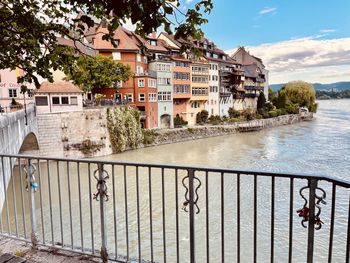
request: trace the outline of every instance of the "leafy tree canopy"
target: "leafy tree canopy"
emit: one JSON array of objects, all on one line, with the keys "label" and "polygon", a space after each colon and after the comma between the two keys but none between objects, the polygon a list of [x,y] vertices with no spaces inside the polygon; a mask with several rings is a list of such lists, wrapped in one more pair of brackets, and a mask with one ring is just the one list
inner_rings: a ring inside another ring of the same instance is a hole
[{"label": "leafy tree canopy", "polygon": [[[132,1],[110,0],[95,0],[91,1],[81,0],[1,0],[0,5],[0,69],[10,68],[14,70],[17,66],[27,72],[19,81],[34,82],[38,88],[39,84],[37,75],[53,81],[51,70],[68,68],[76,58],[73,53],[80,50],[76,44],[86,45],[82,40],[92,34],[90,28],[94,27],[96,22],[102,21],[107,24],[109,31],[103,38],[113,43],[113,31],[128,20],[136,25],[136,33],[143,35],[153,32],[158,28],[162,26],[167,33],[174,33],[177,38],[185,38],[189,36],[199,39],[203,34],[199,27],[208,21],[203,17],[203,13],[209,13],[213,7],[212,0],[200,0],[185,12],[182,11],[181,2],[176,0],[138,0]],[[57,42],[57,36],[63,36],[74,42],[74,49],[61,45]]]},{"label": "leafy tree canopy", "polygon": [[290,82],[284,85],[281,90],[279,95],[280,97],[280,94],[285,93],[287,100],[288,103],[298,104],[300,106],[304,106],[309,107],[315,103],[316,98],[315,93],[316,95],[315,90],[312,84],[306,82],[300,81],[293,81],[295,82]]},{"label": "leafy tree canopy", "polygon": [[260,92],[257,102],[257,107],[258,111],[260,109],[264,109],[266,101],[266,99],[264,93],[265,92]]},{"label": "leafy tree canopy", "polygon": [[74,84],[78,85],[84,92],[90,92],[93,88],[113,87],[117,87],[117,81],[127,81],[132,75],[129,65],[125,65],[119,62],[115,62],[112,58],[104,56],[99,55],[94,57],[84,56],[80,56],[74,64],[70,71],[66,71],[66,80],[72,80]]}]

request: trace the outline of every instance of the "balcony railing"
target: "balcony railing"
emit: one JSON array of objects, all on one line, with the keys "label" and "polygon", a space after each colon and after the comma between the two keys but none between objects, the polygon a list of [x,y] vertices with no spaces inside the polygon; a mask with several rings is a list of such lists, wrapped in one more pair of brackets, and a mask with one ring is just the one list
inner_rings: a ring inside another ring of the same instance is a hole
[{"label": "balcony railing", "polygon": [[[0,155],[1,189],[9,188],[4,194],[5,198],[0,223],[0,236],[22,240],[31,243],[34,248],[41,246],[76,252],[118,262],[240,262],[350,262],[350,183],[333,177],[295,174],[274,173],[181,166],[134,163],[81,159],[51,158],[14,155]],[[9,167],[14,167],[9,173]]]}]

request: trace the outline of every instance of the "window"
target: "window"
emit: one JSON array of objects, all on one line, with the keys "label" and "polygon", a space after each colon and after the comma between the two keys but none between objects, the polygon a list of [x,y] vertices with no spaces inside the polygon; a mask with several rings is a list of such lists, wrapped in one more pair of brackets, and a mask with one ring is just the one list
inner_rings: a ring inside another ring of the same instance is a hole
[{"label": "window", "polygon": [[139,102],[145,102],[145,94],[144,93],[140,93],[139,96]]},{"label": "window", "polygon": [[193,76],[192,78],[192,82],[197,83],[208,83],[208,77],[202,76],[204,77],[198,76]]},{"label": "window", "polygon": [[171,67],[170,64],[160,63],[159,62],[156,66],[156,70],[159,71],[164,71],[169,72],[171,71]]},{"label": "window", "polygon": [[126,94],[124,95],[126,100],[128,101],[126,102],[133,102],[133,95],[131,94]]},{"label": "window", "polygon": [[193,87],[192,90],[192,95],[198,96],[203,95],[207,95],[208,93],[208,88],[204,87]]},{"label": "window", "polygon": [[171,79],[169,78],[158,78],[158,84],[161,85],[171,85]]},{"label": "window", "polygon": [[36,96],[35,99],[36,106],[47,106],[48,104],[48,100],[47,96]]},{"label": "window", "polygon": [[9,92],[9,97],[12,98],[16,98],[17,96],[17,89],[10,89],[8,90]]},{"label": "window", "polygon": [[145,86],[144,79],[138,79],[138,87],[144,87]]},{"label": "window", "polygon": [[117,80],[115,84],[115,87],[119,88],[122,87],[122,81],[121,80]]},{"label": "window", "polygon": [[153,46],[157,46],[157,40],[149,40],[149,44]]},{"label": "window", "polygon": [[212,75],[211,78],[212,81],[218,81],[218,76],[216,75]]},{"label": "window", "polygon": [[147,63],[147,56],[144,56],[144,63]]},{"label": "window", "polygon": [[70,97],[70,104],[73,105],[78,105],[78,99],[75,95],[74,97]]},{"label": "window", "polygon": [[158,101],[170,101],[172,100],[171,93],[172,92],[158,92]]},{"label": "window", "polygon": [[190,93],[190,86],[188,85],[174,85],[174,93]]},{"label": "window", "polygon": [[112,54],[113,60],[121,60],[121,53],[119,52],[113,52]]},{"label": "window", "polygon": [[61,104],[67,105],[68,103],[69,105],[69,98],[67,97],[61,97]]},{"label": "window", "polygon": [[210,86],[210,92],[218,92],[218,86]]},{"label": "window", "polygon": [[189,73],[175,72],[174,71],[173,78],[176,80],[190,80],[190,75]]},{"label": "window", "polygon": [[188,68],[189,67],[189,63],[180,61],[175,61],[174,65],[177,67]]},{"label": "window", "polygon": [[191,103],[191,108],[199,108],[200,107],[200,103],[197,101],[195,101]]},{"label": "window", "polygon": [[157,100],[157,94],[155,93],[150,93],[148,94],[149,100],[148,98],[149,102],[156,102]]},{"label": "window", "polygon": [[156,80],[154,79],[148,79],[148,87],[156,87]]},{"label": "window", "polygon": [[141,62],[141,55],[139,54],[137,54],[137,62]]},{"label": "window", "polygon": [[52,104],[55,105],[59,105],[60,103],[60,97],[52,97]]},{"label": "window", "polygon": [[143,67],[139,66],[137,66],[136,73],[139,74],[143,74],[144,72],[144,71]]}]

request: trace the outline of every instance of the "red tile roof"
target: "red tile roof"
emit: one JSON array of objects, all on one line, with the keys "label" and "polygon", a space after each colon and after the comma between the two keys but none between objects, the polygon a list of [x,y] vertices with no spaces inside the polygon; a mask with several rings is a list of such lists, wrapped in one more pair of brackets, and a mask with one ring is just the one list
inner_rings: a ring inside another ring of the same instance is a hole
[{"label": "red tile roof", "polygon": [[40,89],[36,90],[35,93],[83,93],[83,92],[79,87],[75,85],[70,82],[66,81],[60,81],[58,82],[52,82],[54,83],[47,82],[43,82],[41,85]]}]

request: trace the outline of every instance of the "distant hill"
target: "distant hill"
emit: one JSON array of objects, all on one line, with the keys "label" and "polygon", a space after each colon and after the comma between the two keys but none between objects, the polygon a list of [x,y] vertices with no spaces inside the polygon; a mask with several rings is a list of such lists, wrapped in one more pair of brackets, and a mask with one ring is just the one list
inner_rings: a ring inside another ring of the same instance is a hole
[{"label": "distant hill", "polygon": [[[314,83],[313,84],[316,90],[325,90],[329,91],[333,90],[335,91],[350,90],[350,81],[346,82],[340,82],[332,83],[328,84]],[[273,91],[277,91],[285,84],[271,84],[270,87],[271,87]]]}]

